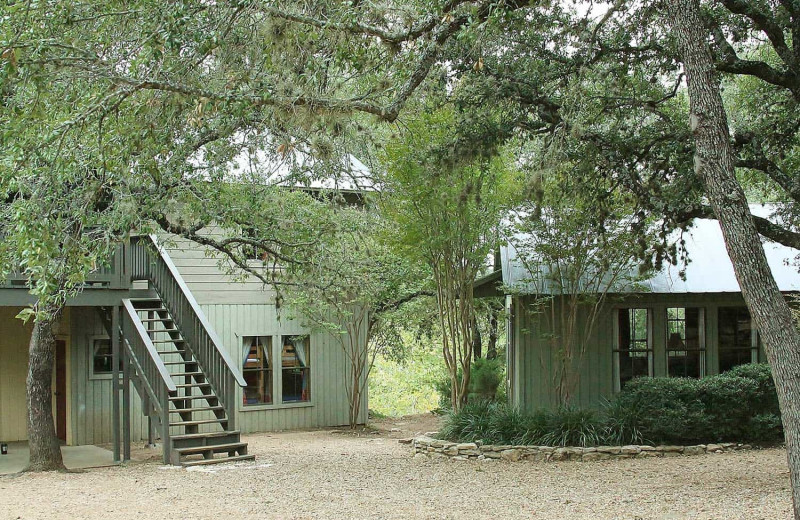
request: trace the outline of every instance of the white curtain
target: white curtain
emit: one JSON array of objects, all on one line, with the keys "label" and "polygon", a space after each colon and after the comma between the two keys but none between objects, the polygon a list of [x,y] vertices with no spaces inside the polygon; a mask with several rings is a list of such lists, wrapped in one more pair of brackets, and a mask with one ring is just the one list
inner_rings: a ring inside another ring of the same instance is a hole
[{"label": "white curtain", "polygon": [[299,362],[302,367],[306,367],[307,365],[306,352],[305,348],[306,342],[307,337],[296,337],[291,340],[293,345],[295,349],[296,355]]}]

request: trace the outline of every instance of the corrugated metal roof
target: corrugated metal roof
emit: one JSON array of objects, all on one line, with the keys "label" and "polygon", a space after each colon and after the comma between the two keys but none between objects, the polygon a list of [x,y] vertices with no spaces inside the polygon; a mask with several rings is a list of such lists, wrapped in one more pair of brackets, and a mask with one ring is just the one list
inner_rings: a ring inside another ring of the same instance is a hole
[{"label": "corrugated metal roof", "polygon": [[[740,291],[724,242],[718,220],[697,219],[689,231],[683,234],[690,262],[685,267],[685,280],[680,277],[681,266],[668,265],[647,279],[639,282],[636,288],[624,287],[612,287],[611,292],[688,293],[731,293]],[[785,292],[800,291],[800,273],[798,269],[797,260],[800,251],[772,242],[762,240],[769,265],[780,290]],[[504,246],[501,251],[503,278],[504,283],[515,290],[524,293],[553,294],[554,290],[547,284],[535,283],[531,281],[532,276],[519,260],[516,249],[512,246]],[[753,205],[750,210],[756,215],[769,217],[772,212],[769,205]]]}]

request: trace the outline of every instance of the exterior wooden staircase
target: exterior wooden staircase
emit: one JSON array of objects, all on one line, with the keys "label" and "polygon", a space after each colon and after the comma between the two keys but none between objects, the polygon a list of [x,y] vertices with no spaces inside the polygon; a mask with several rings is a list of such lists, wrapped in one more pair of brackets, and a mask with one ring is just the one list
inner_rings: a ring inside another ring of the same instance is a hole
[{"label": "exterior wooden staircase", "polygon": [[131,304],[176,387],[169,397],[169,431],[171,451],[170,464],[189,466],[255,459],[253,455],[247,455],[247,443],[240,442],[240,432],[229,428],[230,419],[220,399],[168,310],[160,299],[131,300]]},{"label": "exterior wooden staircase", "polygon": [[[235,429],[236,390],[247,385],[169,257],[153,237],[136,237],[130,242],[131,281],[146,281],[157,297],[123,299],[116,320],[111,309],[107,308],[102,312],[109,334],[120,333],[121,353],[134,387],[142,399],[144,413],[150,417],[152,425],[160,431],[165,464],[191,466],[255,459],[247,451],[247,443],[241,442],[239,431]],[[114,330],[114,322],[119,323],[118,331]]]}]

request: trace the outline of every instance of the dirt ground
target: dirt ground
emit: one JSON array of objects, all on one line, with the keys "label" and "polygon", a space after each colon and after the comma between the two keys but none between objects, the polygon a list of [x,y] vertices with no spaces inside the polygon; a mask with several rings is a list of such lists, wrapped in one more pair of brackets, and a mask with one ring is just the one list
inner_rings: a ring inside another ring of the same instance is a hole
[{"label": "dirt ground", "polygon": [[244,436],[257,460],[252,464],[211,466],[200,471],[162,466],[155,453],[137,449],[137,457],[152,457],[123,467],[100,468],[74,474],[27,474],[0,478],[0,519],[353,519],[495,519],[734,520],[790,519],[791,499],[784,450],[776,449],[660,459],[554,463],[428,460],[413,459],[411,446],[398,444],[397,439],[438,429],[438,418],[428,415],[409,418],[380,420],[373,424],[374,430],[356,433],[330,430],[273,433]]}]

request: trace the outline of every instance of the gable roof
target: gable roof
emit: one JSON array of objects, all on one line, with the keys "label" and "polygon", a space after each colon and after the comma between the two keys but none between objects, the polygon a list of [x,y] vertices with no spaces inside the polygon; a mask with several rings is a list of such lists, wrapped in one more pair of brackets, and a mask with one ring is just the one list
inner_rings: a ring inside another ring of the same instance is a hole
[{"label": "gable roof", "polygon": [[[635,289],[618,287],[609,289],[613,293],[660,293],[669,294],[692,293],[739,293],[740,289],[729,258],[718,221],[710,219],[696,219],[688,231],[684,233],[685,246],[690,262],[684,266],[666,265],[646,279],[638,282]],[[796,260],[800,254],[799,250],[762,239],[764,250],[773,275],[781,292],[800,291],[800,274]],[[531,282],[531,275],[519,259],[517,250],[510,244],[501,248],[502,281],[511,290],[525,294],[552,294],[560,292],[545,284]],[[751,213],[768,218],[773,212],[772,205],[751,205]],[[491,283],[487,277],[476,284]],[[679,275],[683,268],[685,280]],[[516,238],[524,241],[524,236]]]}]

